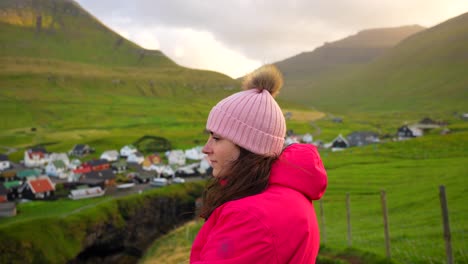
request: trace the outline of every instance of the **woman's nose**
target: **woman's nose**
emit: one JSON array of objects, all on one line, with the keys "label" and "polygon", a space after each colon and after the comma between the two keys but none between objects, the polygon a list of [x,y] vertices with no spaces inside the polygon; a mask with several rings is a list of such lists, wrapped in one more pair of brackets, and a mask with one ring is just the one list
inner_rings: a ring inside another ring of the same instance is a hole
[{"label": "woman's nose", "polygon": [[211,151],[210,141],[208,138],[208,140],[202,149],[202,152],[205,154],[209,154]]}]

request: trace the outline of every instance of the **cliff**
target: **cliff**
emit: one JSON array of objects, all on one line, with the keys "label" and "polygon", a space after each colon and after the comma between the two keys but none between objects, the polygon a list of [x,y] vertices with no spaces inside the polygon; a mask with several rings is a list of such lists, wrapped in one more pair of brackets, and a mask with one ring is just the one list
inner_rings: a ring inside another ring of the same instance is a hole
[{"label": "cliff", "polygon": [[157,238],[194,217],[195,205],[195,199],[201,195],[203,188],[203,183],[193,183],[161,189],[156,189],[149,192],[111,200],[75,214],[57,218],[42,218],[10,225],[0,229],[0,263],[111,263],[136,263],[148,246]]}]

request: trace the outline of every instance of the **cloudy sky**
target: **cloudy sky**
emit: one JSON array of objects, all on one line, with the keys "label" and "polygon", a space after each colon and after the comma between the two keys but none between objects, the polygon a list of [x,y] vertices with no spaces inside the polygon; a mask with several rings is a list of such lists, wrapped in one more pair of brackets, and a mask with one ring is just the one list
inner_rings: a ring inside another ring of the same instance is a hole
[{"label": "cloudy sky", "polygon": [[326,42],[334,41],[355,34],[362,29],[403,26],[417,24],[428,28],[468,11],[468,0],[336,0],[332,1],[320,0],[131,0],[75,0],[85,9],[116,32],[147,49],[158,49],[180,65],[192,68],[213,70],[237,78],[255,69],[263,64],[276,62],[305,51],[311,51]]}]

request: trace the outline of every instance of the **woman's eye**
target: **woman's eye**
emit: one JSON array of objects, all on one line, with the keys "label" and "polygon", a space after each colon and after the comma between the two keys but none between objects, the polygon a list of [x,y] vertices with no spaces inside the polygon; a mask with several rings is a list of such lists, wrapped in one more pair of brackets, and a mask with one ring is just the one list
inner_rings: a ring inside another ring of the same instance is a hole
[{"label": "woman's eye", "polygon": [[212,138],[216,141],[220,140],[220,138],[218,137],[213,136]]}]

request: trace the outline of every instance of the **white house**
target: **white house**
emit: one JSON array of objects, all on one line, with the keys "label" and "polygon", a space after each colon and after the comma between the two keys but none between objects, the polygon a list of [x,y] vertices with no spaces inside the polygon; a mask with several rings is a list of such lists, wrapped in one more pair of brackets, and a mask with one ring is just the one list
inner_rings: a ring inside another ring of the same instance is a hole
[{"label": "white house", "polygon": [[174,150],[166,152],[166,156],[168,157],[168,163],[171,165],[177,165],[181,166],[185,165],[186,161],[186,159],[184,151],[180,150]]},{"label": "white house", "polygon": [[125,145],[125,146],[121,148],[120,152],[120,156],[125,157],[127,157],[134,153],[138,152],[137,148],[135,146],[131,145]]},{"label": "white house", "polygon": [[199,173],[202,174],[206,174],[207,172],[211,167],[211,166],[206,156],[200,161],[200,167],[198,169]]},{"label": "white house", "polygon": [[350,147],[350,144],[346,138],[344,138],[340,133],[332,142],[325,144],[326,149],[327,148],[331,148],[333,152],[334,151],[339,151],[344,149]]},{"label": "white house", "polygon": [[286,146],[290,145],[294,143],[298,143],[299,142],[296,136],[288,136],[290,137],[286,137],[284,144]]},{"label": "white house", "polygon": [[202,152],[202,148],[204,147],[198,146],[197,147],[193,147],[195,148],[185,150],[185,157],[188,159],[195,160],[199,160],[203,159],[204,155]]},{"label": "white house", "polygon": [[302,138],[302,142],[310,144],[313,142],[313,138],[311,134],[307,133],[305,134],[304,134]]},{"label": "white house", "polygon": [[142,164],[144,161],[144,157],[140,152],[137,152],[133,153],[127,157],[127,162],[131,163],[135,163]]},{"label": "white house", "polygon": [[423,136],[423,131],[420,129],[414,126],[411,126],[405,125],[397,129],[397,136],[398,140],[404,140],[410,138]]},{"label": "white house", "polygon": [[36,177],[32,177],[28,178],[26,182],[22,186],[18,188],[18,192],[20,197],[30,199],[43,199],[52,196],[55,189],[55,185],[48,176],[40,176]]},{"label": "white house", "polygon": [[0,171],[3,170],[10,168],[11,165],[7,155],[0,154]]},{"label": "white house", "polygon": [[67,171],[67,167],[63,161],[61,160],[55,160],[53,161],[48,163],[45,169],[46,174],[51,177],[57,177],[63,179],[67,178],[68,176]]},{"label": "white house", "polygon": [[71,160],[68,166],[68,167],[70,170],[74,170],[81,166],[82,163],[81,162],[79,159],[75,159]]},{"label": "white house", "polygon": [[104,159],[110,162],[113,162],[118,160],[119,158],[119,152],[116,150],[109,150],[104,152],[103,152],[100,157],[100,159]]},{"label": "white house", "polygon": [[52,162],[56,160],[62,160],[64,162],[65,166],[69,166],[70,162],[68,155],[65,153],[51,153],[50,155],[49,153],[48,160],[50,162]]},{"label": "white house", "polygon": [[82,175],[81,173],[75,173],[72,171],[69,173],[68,174],[67,181],[70,182],[78,182],[80,179]]},{"label": "white house", "polygon": [[160,174],[159,175],[167,178],[176,176],[174,171],[171,167],[172,166],[165,165],[167,166],[163,166]]},{"label": "white house", "polygon": [[26,150],[24,153],[24,163],[26,167],[40,167],[45,165],[48,161],[48,154],[44,148],[33,148]]},{"label": "white house", "polygon": [[196,174],[199,173],[200,164],[201,163],[197,162],[195,163],[194,163],[177,168],[176,172],[176,176],[186,177],[198,175]]},{"label": "white house", "polygon": [[422,129],[416,125],[412,125],[407,127],[412,131],[414,136],[416,137],[420,137],[423,136],[423,132],[424,133]]},{"label": "white house", "polygon": [[468,113],[462,113],[461,116],[462,119],[464,120],[468,120]]}]

